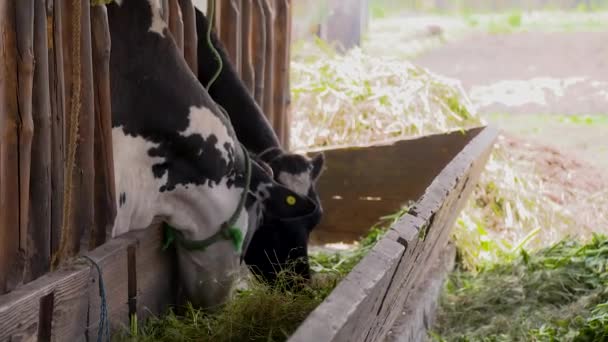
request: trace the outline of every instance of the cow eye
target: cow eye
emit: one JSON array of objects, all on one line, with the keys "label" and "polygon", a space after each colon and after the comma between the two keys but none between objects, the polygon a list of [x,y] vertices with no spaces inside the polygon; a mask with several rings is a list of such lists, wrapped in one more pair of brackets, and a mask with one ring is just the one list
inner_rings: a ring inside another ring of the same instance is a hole
[{"label": "cow eye", "polygon": [[285,199],[286,203],[290,206],[294,206],[296,203],[296,198],[293,196],[291,195],[287,195]]}]

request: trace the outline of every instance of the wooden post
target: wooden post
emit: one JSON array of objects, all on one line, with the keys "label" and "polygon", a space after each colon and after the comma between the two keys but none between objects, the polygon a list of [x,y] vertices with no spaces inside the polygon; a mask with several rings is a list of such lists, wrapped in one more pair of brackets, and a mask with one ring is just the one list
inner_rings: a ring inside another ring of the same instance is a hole
[{"label": "wooden post", "polygon": [[[75,41],[74,30],[75,6],[79,4],[75,0],[65,2],[64,25],[63,29],[64,49],[64,68],[66,76],[66,98],[70,98],[70,106],[66,116],[67,127],[71,128],[73,124],[78,124],[78,131],[76,144],[75,165],[66,165],[67,181],[71,182],[71,198],[64,198],[71,206],[70,217],[64,218],[60,247],[55,259],[54,266],[79,252],[81,243],[86,249],[90,240],[90,229],[93,225],[94,207],[94,163],[93,159],[94,145],[94,117],[90,17],[90,0],[80,0],[80,39]],[[70,119],[75,110],[78,114],[78,123],[72,123]],[[79,59],[74,60],[73,52],[80,50]],[[66,138],[68,152],[70,149],[70,140]],[[75,71],[80,73],[80,78],[75,78]],[[78,66],[81,70],[72,70]],[[70,137],[69,130],[65,136]]]},{"label": "wooden post", "polygon": [[15,1],[0,1],[0,32],[4,32],[0,37],[0,175],[0,228],[0,294],[11,290],[16,285],[11,283],[11,271],[17,259],[19,244],[19,144],[18,130],[19,124],[17,92],[17,66],[15,28]]},{"label": "wooden post", "polygon": [[[34,74],[34,35],[34,5],[33,0],[24,0],[15,2],[16,10],[16,31],[18,70],[17,78],[18,82],[18,104],[19,126],[18,132],[19,140],[19,210],[20,214],[19,235],[20,239],[19,246],[19,252],[24,254],[25,259],[31,252],[27,250],[28,244],[29,199],[30,191],[31,153],[34,128],[32,116],[32,97]],[[26,260],[20,260],[20,266],[15,266],[18,273],[19,282],[22,282],[24,269],[21,263]]]},{"label": "wooden post", "polygon": [[285,132],[286,109],[288,98],[287,80],[289,76],[289,69],[290,27],[290,23],[291,5],[290,0],[276,0],[275,40],[276,44],[275,50],[276,52],[274,64],[275,73],[274,76],[274,93],[273,97],[274,107],[274,116],[273,125],[281,143],[285,145],[287,132]]},{"label": "wooden post", "polygon": [[32,165],[30,183],[30,216],[28,230],[27,264],[24,279],[26,283],[41,276],[49,270],[51,250],[51,200],[51,117],[49,85],[49,71],[47,37],[47,26],[46,7],[43,1],[34,1],[34,56],[36,63],[34,72],[32,117],[35,130],[33,137],[32,154]]},{"label": "wooden post", "polygon": [[253,55],[254,77],[254,97],[260,108],[264,108],[264,89],[266,54],[266,20],[264,10],[263,0],[253,0],[252,27],[252,45]]},{"label": "wooden post", "polygon": [[286,39],[286,61],[284,79],[285,77],[284,86],[284,110],[283,115],[284,117],[282,131],[283,132],[282,141],[283,148],[286,150],[290,150],[291,112],[291,103],[290,80],[291,45],[292,29],[292,21],[293,17],[292,10],[292,0],[285,0],[287,8],[287,21],[286,28],[287,32]]},{"label": "wooden post", "polygon": [[94,212],[95,216],[93,231],[89,245],[90,250],[104,243],[112,228],[116,214],[116,202],[112,137],[112,120],[110,90],[110,72],[109,68],[111,44],[106,6],[92,6],[91,11],[91,23],[93,59],[95,114],[94,144],[95,182]]},{"label": "wooden post", "polygon": [[261,0],[263,7],[265,19],[266,42],[265,51],[265,66],[263,108],[265,114],[272,125],[274,121],[274,102],[273,98],[274,88],[274,69],[275,57],[274,12],[273,8],[271,4],[272,0]]},{"label": "wooden post", "polygon": [[170,13],[170,7],[169,0],[161,0],[160,2],[162,10],[162,13],[161,13],[163,20],[167,23],[169,23]]},{"label": "wooden post", "polygon": [[51,254],[55,253],[59,247],[61,236],[61,230],[63,218],[64,188],[65,139],[64,131],[65,117],[65,85],[63,59],[63,15],[64,1],[47,0],[47,30],[49,73],[49,86],[51,106],[51,191],[52,195],[51,202]]},{"label": "wooden post", "polygon": [[256,0],[242,0],[241,21],[241,72],[240,70],[241,77],[246,87],[253,96],[254,90],[254,73],[252,51],[252,21],[253,3]]},{"label": "wooden post", "polygon": [[169,0],[169,23],[168,21],[169,28],[174,38],[176,44],[179,50],[183,56],[184,40],[184,25],[181,10],[177,0]]},{"label": "wooden post", "polygon": [[240,0],[225,0],[225,1],[220,8],[215,8],[220,10],[221,19],[220,20],[221,23],[219,32],[221,41],[224,42],[229,57],[234,66],[237,71],[241,70],[241,30],[240,25],[241,11]]},{"label": "wooden post", "polygon": [[199,74],[198,73],[197,48],[197,42],[198,40],[196,26],[196,19],[194,7],[191,0],[179,0],[179,4],[181,9],[183,21],[183,32],[184,56],[186,61],[195,75]]}]

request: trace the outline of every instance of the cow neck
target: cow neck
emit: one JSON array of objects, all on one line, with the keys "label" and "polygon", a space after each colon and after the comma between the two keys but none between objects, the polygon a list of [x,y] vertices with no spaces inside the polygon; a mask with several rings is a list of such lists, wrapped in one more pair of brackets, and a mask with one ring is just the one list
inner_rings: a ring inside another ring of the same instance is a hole
[{"label": "cow neck", "polygon": [[165,223],[166,237],[164,248],[165,249],[174,241],[183,248],[190,251],[203,251],[214,243],[224,240],[230,240],[233,244],[234,249],[240,253],[243,245],[243,236],[241,231],[236,225],[241,213],[244,209],[251,182],[252,170],[252,163],[249,154],[242,144],[240,146],[244,155],[246,168],[245,179],[245,186],[242,193],[236,208],[231,217],[221,225],[219,230],[214,234],[206,239],[196,240],[186,239],[181,232],[177,230]]}]

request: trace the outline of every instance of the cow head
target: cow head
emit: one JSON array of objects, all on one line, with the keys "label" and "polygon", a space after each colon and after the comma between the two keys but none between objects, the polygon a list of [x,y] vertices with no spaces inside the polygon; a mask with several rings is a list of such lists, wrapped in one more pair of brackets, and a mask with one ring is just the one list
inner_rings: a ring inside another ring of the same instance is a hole
[{"label": "cow head", "polygon": [[274,283],[277,277],[277,272],[285,270],[305,279],[310,279],[310,271],[307,257],[309,236],[311,231],[319,222],[323,213],[320,201],[315,188],[315,184],[323,168],[324,154],[319,154],[311,159],[301,155],[284,153],[279,148],[268,151],[258,156],[260,160],[268,165],[272,171],[275,180],[283,186],[316,204],[315,211],[305,216],[286,218],[272,217],[272,215],[267,215],[261,226],[253,237],[250,247],[245,255],[245,261],[252,271],[270,283]]},{"label": "cow head", "polygon": [[[287,265],[298,265],[294,271],[307,278],[309,274],[309,267],[306,257],[306,246],[309,233],[301,227],[310,227],[308,221],[315,220],[318,212],[317,203],[308,197],[300,195],[273,180],[267,169],[256,161],[252,161],[252,171],[250,188],[247,194],[245,209],[236,226],[247,226],[243,247],[243,253],[260,248],[259,244],[268,247],[267,251],[275,251],[275,258],[262,258],[255,261],[255,267],[267,271],[262,274],[267,280],[275,279],[276,273]],[[189,301],[198,306],[211,307],[223,303],[228,297],[233,284],[239,274],[236,259],[230,258],[218,258],[218,255],[237,255],[232,251],[225,250],[230,241],[221,241],[201,251],[186,250],[178,245],[179,265],[183,286]]]}]

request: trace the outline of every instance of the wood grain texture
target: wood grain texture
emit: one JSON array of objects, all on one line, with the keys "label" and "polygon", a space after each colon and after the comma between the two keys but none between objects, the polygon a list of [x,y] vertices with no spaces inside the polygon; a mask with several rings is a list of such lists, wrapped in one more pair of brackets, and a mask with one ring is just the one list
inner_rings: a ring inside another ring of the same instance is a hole
[{"label": "wood grain texture", "polygon": [[237,71],[241,70],[241,5],[240,0],[224,0],[219,8],[218,7],[221,17],[219,25],[219,34],[220,38],[227,50],[229,59],[232,63]]},{"label": "wood grain texture", "polygon": [[[433,265],[446,246],[451,228],[474,186],[492,149],[493,144],[498,132],[491,128],[486,128],[478,132],[447,164],[432,180],[418,201],[388,232],[378,244],[387,245],[388,242],[402,246],[403,250],[393,267],[381,269],[382,279],[389,279],[381,288],[381,296],[368,290],[370,301],[377,297],[376,304],[361,307],[358,303],[362,302],[354,291],[344,285],[351,273],[309,317],[288,341],[304,341],[306,336],[314,336],[314,341],[380,341],[386,337],[398,316],[403,312],[403,308],[416,305],[420,293],[416,291],[431,275],[424,272]],[[371,258],[369,254],[354,268],[367,273],[370,278],[380,278],[376,273],[380,266],[363,266]],[[404,334],[417,333],[425,327],[413,323]],[[355,282],[355,287],[365,288],[369,278]],[[384,177],[384,181],[390,184],[392,179]],[[415,321],[424,323],[423,319]]]},{"label": "wood grain texture", "polygon": [[373,322],[368,316],[379,308],[392,276],[404,251],[404,246],[396,242],[386,239],[381,239],[369,253],[340,283],[317,309],[304,321],[300,327],[290,338],[289,342],[328,341],[362,341]]},{"label": "wood grain texture", "polygon": [[184,25],[180,6],[179,5],[178,0],[169,0],[169,21],[168,23],[170,31],[178,48],[179,52],[183,55],[184,41]]},{"label": "wood grain texture", "polygon": [[289,0],[275,0],[275,4],[276,18],[274,24],[275,57],[273,66],[274,70],[273,81],[273,100],[274,104],[273,121],[273,126],[277,134],[282,145],[285,145],[286,139],[286,134],[285,130],[286,124],[286,114],[288,94],[288,84],[287,80],[289,76],[289,51],[291,43],[289,26],[290,24],[291,8]]},{"label": "wood grain texture", "polygon": [[[119,328],[119,325],[128,322],[128,288],[127,251],[129,246],[136,242],[131,236],[122,236],[116,239],[112,239],[88,254],[101,268],[103,272],[103,277],[107,299],[108,310],[108,314],[111,320],[112,330]],[[87,334],[89,339],[92,340],[96,338],[98,331],[101,303],[98,286],[99,280],[98,274],[95,268],[92,268],[92,281],[88,293],[88,303],[89,321],[87,327]]]},{"label": "wood grain texture", "polygon": [[51,255],[59,249],[63,216],[63,203],[65,148],[65,103],[66,103],[63,56],[63,1],[47,0],[47,30],[49,73],[49,85],[51,105],[51,189],[52,193],[51,204]]},{"label": "wood grain texture", "polygon": [[482,129],[470,129],[463,134],[458,132],[425,136],[420,138],[388,142],[384,144],[379,143],[370,148],[360,147],[351,147],[324,149],[327,168],[321,176],[317,186],[325,211],[320,225],[314,230],[311,239],[315,243],[341,242],[355,241],[367,231],[382,216],[398,210],[409,201],[414,201],[420,198],[427,187],[446,165]]},{"label": "wood grain texture", "polygon": [[137,285],[137,307],[138,319],[142,320],[154,313],[164,312],[170,304],[176,303],[176,291],[178,278],[175,251],[172,249],[165,251],[162,250],[163,232],[161,223],[159,221],[152,224],[150,228],[134,234],[137,246],[136,253]]},{"label": "wood grain texture", "polygon": [[263,102],[263,111],[272,125],[274,122],[274,101],[273,97],[274,91],[274,76],[275,50],[274,9],[272,4],[273,0],[261,0],[263,7],[265,23],[266,40],[265,53],[264,89]]},{"label": "wood grain texture", "polygon": [[[31,153],[34,128],[32,115],[34,70],[34,0],[15,1],[16,21],[16,32],[18,67],[17,73],[18,91],[17,95],[19,120],[18,125],[19,149],[19,191],[18,195],[19,201],[19,232],[19,249],[25,259],[32,251],[28,251],[28,230],[30,195]],[[18,281],[22,283],[27,261],[24,259],[24,264],[15,267],[23,268],[18,272],[21,274]]]},{"label": "wood grain texture", "polygon": [[432,328],[435,321],[435,315],[439,299],[446,277],[452,270],[455,263],[456,251],[454,245],[449,245],[443,249],[432,267],[425,271],[423,276],[412,291],[411,299],[398,313],[397,317],[390,331],[387,333],[385,341],[392,342],[424,341],[428,335],[428,330]]},{"label": "wood grain texture", "polygon": [[10,340],[14,336],[30,336],[37,331],[41,298],[53,293],[54,303],[52,340],[57,341],[77,341],[84,331],[84,324],[83,319],[87,316],[86,295],[90,277],[90,267],[86,265],[78,265],[58,270],[41,277],[8,294],[0,296],[0,341]]},{"label": "wood grain texture", "polygon": [[254,75],[254,82],[253,95],[260,108],[264,108],[264,89],[265,79],[266,57],[266,19],[264,9],[263,0],[252,0],[252,47]]},{"label": "wood grain texture", "polygon": [[252,42],[253,34],[252,27],[253,3],[256,0],[241,0],[241,24],[240,22],[241,30],[241,72],[240,70],[241,77],[245,86],[249,91],[250,94],[253,95],[254,89],[255,78],[253,62]]},{"label": "wood grain texture", "polygon": [[19,133],[20,121],[17,95],[18,91],[17,73],[18,65],[15,29],[16,22],[14,1],[0,1],[0,29],[3,33],[0,37],[0,214],[0,265],[0,295],[14,288],[20,279],[19,253],[20,237],[20,201],[19,197],[20,191],[19,164]]},{"label": "wood grain texture", "polygon": [[[71,112],[74,107],[72,102],[76,100],[75,89],[76,81],[73,76],[74,68],[80,67],[80,101],[78,120],[78,130],[76,146],[75,165],[70,180],[72,188],[72,197],[70,202],[72,207],[70,217],[64,219],[65,224],[62,228],[60,248],[55,256],[55,267],[68,258],[77,254],[81,248],[88,250],[89,241],[94,218],[94,128],[95,124],[93,85],[91,33],[90,24],[90,3],[86,0],[80,0],[81,18],[79,39],[75,42],[73,35],[74,26],[73,21],[75,3],[68,1],[64,4],[63,21],[63,39],[64,45],[63,64],[65,73],[66,97],[72,104],[66,115],[66,127],[71,127]],[[80,48],[79,61],[74,61],[72,55],[77,43]],[[71,164],[66,166],[72,168]]]},{"label": "wood grain texture", "polygon": [[192,0],[179,0],[179,4],[182,12],[183,24],[184,58],[192,71],[196,76],[198,73],[197,50],[197,44],[198,40],[196,26],[196,22],[195,9],[192,3]]},{"label": "wood grain texture", "polygon": [[88,250],[97,247],[103,243],[110,234],[117,211],[116,202],[112,137],[112,119],[110,89],[110,73],[109,68],[111,44],[106,6],[92,6],[91,11],[92,53],[93,57],[95,126],[94,131],[94,166],[95,170],[94,201],[94,223],[89,241]]},{"label": "wood grain texture", "polygon": [[33,99],[32,116],[35,129],[33,137],[32,154],[32,164],[30,182],[30,216],[28,224],[28,233],[27,264],[23,282],[28,282],[42,275],[48,271],[50,266],[51,216],[51,120],[47,34],[47,24],[46,7],[43,1],[35,1],[34,13],[35,17],[34,48],[34,55],[36,62],[33,87]]}]

